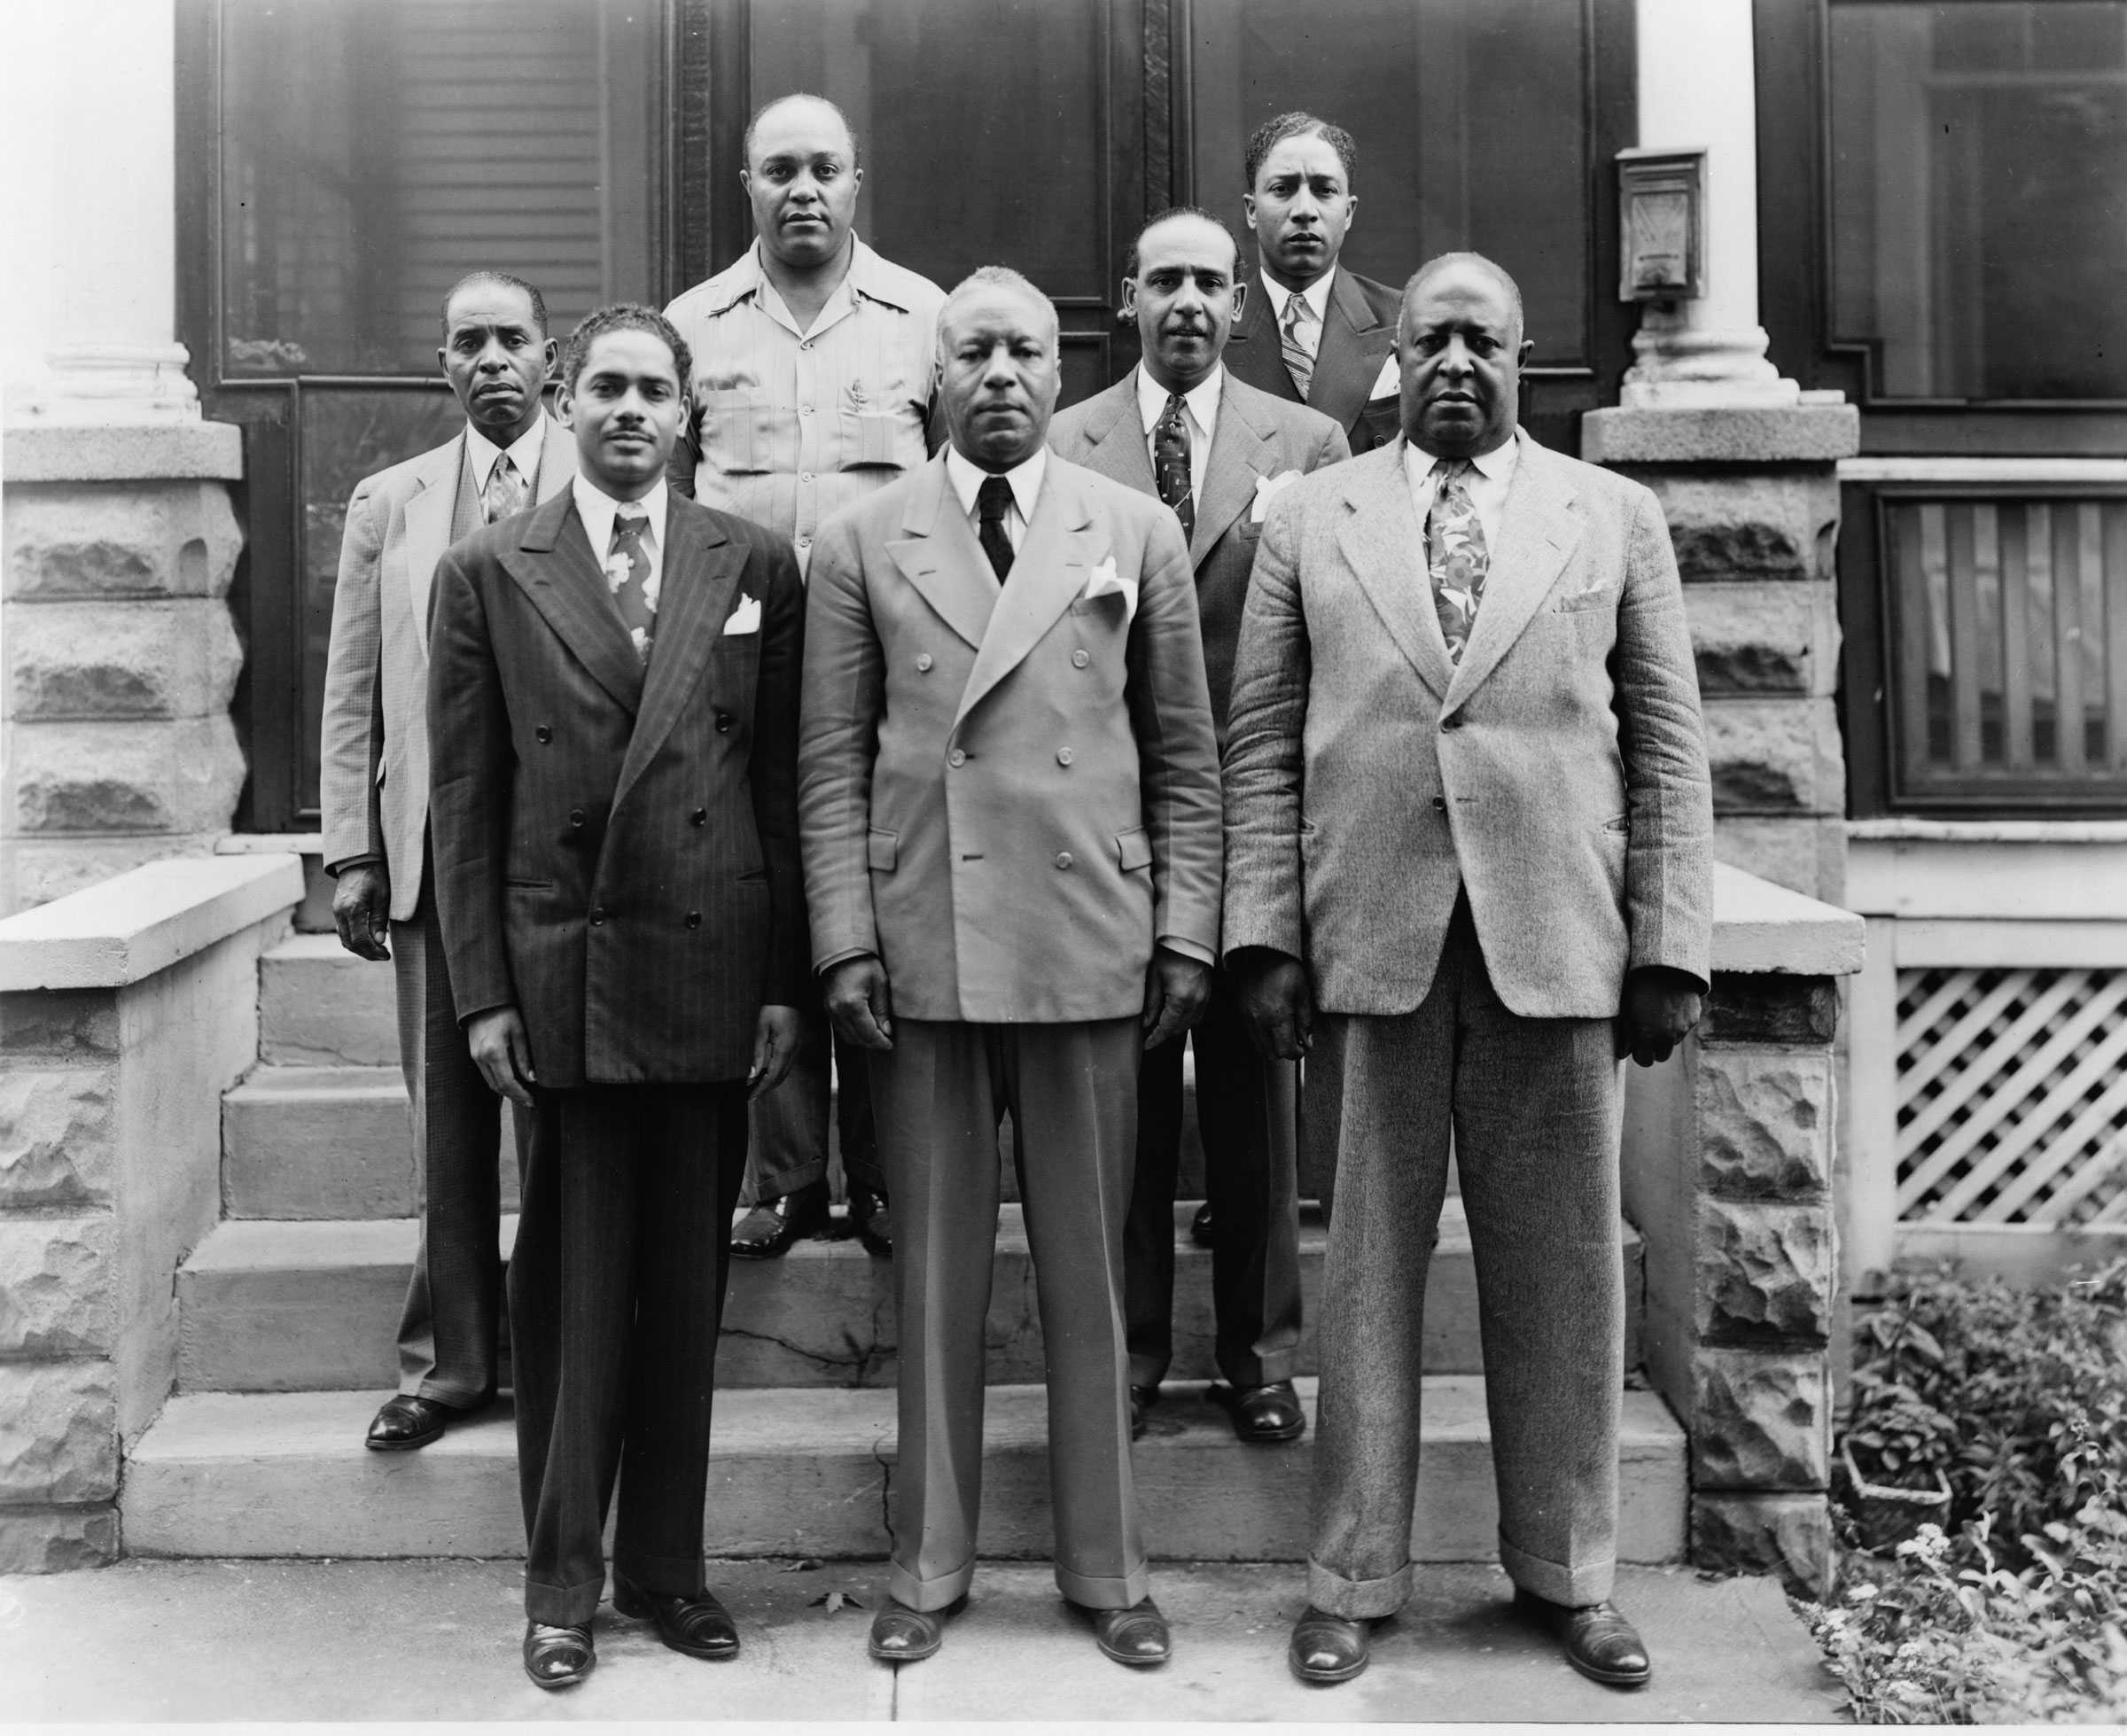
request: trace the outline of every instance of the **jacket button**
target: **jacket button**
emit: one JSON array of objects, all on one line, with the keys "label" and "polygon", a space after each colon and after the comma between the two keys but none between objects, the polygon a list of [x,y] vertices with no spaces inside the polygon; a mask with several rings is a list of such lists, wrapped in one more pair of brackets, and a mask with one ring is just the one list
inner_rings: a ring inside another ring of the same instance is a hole
[{"label": "jacket button", "polygon": [[718,734],[728,733],[733,724],[733,719],[730,713],[720,712],[715,714],[715,728]]},{"label": "jacket button", "polygon": [[1074,756],[1073,750],[1068,746],[1059,749],[1056,755],[1057,763],[1062,766],[1068,767],[1073,763]]},{"label": "jacket button", "polygon": [[929,653],[920,653],[915,659],[915,666],[919,673],[927,673],[933,666],[933,657]]},{"label": "jacket button", "polygon": [[951,767],[958,768],[964,765],[966,758],[964,751],[955,747],[948,753],[948,763]]},{"label": "jacket button", "polygon": [[542,744],[550,743],[552,739],[552,731],[550,727],[542,724],[536,727],[534,733],[536,740]]},{"label": "jacket button", "polygon": [[1431,799],[1431,806],[1436,812],[1445,812],[1447,806],[1445,797],[1440,795],[1435,795]]},{"label": "jacket button", "polygon": [[1090,664],[1090,655],[1083,648],[1074,650],[1071,659],[1074,666],[1080,669],[1086,668]]},{"label": "jacket button", "polygon": [[684,924],[687,929],[691,930],[698,929],[701,920],[700,913],[697,911],[689,911],[684,919]]},{"label": "jacket button", "polygon": [[569,816],[570,824],[574,828],[581,828],[586,822],[586,816],[581,808],[571,810]]},{"label": "jacket button", "polygon": [[697,807],[690,817],[691,824],[698,828],[705,825],[707,815],[706,807]]},{"label": "jacket button", "polygon": [[592,926],[602,926],[605,921],[605,914],[602,907],[593,908],[589,915],[588,921]]},{"label": "jacket button", "polygon": [[1071,852],[1059,852],[1055,860],[1055,865],[1059,869],[1067,870],[1074,866],[1074,859]]}]

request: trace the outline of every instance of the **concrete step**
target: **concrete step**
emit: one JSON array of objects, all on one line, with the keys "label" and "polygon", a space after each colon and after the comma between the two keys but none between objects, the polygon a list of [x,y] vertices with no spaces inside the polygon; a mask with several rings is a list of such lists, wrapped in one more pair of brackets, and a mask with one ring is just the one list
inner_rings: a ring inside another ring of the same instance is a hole
[{"label": "concrete step", "polygon": [[[376,1454],[361,1444],[377,1399],[374,1392],[175,1397],[129,1456],[121,1508],[127,1547],[132,1555],[222,1557],[521,1557],[524,1545],[512,1421],[506,1403],[418,1453]],[[894,1395],[886,1390],[775,1390],[720,1392],[706,1512],[705,1552],[712,1557],[877,1558],[886,1553],[885,1499],[894,1460]],[[1204,1400],[1176,1395],[1154,1412],[1154,1430],[1133,1455],[1149,1548],[1161,1560],[1291,1561],[1305,1559],[1313,1436],[1273,1450],[1239,1444],[1223,1414]],[[1490,1560],[1496,1549],[1496,1511],[1481,1380],[1442,1375],[1426,1382],[1424,1455],[1413,1555],[1426,1561]],[[987,1403],[981,1549],[986,1560],[1041,1560],[1050,1553],[1043,1391],[1035,1385],[993,1388]],[[1653,1394],[1627,1392],[1622,1429],[1620,1559],[1639,1564],[1678,1560],[1685,1550],[1686,1444],[1682,1431]],[[1313,1382],[1302,1391],[1312,1417]]]},{"label": "concrete step", "polygon": [[[388,1389],[396,1379],[394,1337],[417,1233],[411,1218],[338,1222],[224,1221],[202,1242],[179,1271],[180,1389],[190,1393]],[[737,1387],[892,1386],[898,1371],[891,1263],[869,1257],[854,1241],[802,1242],[779,1262],[734,1262],[719,1368],[719,1384]],[[1425,1370],[1437,1374],[1476,1374],[1482,1368],[1473,1261],[1461,1200],[1447,1201],[1425,1306]],[[1044,1366],[1033,1274],[1019,1206],[1002,1208],[988,1334],[990,1378],[1000,1385],[1039,1382]],[[1215,1375],[1210,1255],[1186,1236],[1191,1204],[1176,1207],[1177,1271],[1173,1381],[1208,1381]],[[1313,1320],[1326,1234],[1311,1211],[1302,1223],[1304,1328],[1301,1372],[1314,1372]],[[1628,1303],[1627,1366],[1640,1362],[1641,1240],[1629,1224],[1620,1224]],[[502,1243],[505,1258],[514,1238],[515,1218],[504,1218]]]},{"label": "concrete step", "polygon": [[260,964],[261,1057],[270,1063],[303,1066],[398,1066],[399,1059],[393,964],[364,961],[344,950],[334,934],[297,933],[264,953]]}]

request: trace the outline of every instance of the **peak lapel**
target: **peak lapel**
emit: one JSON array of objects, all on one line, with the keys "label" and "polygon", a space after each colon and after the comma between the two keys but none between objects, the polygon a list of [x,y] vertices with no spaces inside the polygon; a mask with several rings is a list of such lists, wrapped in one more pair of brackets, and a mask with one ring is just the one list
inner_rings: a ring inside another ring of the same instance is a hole
[{"label": "peak lapel", "polygon": [[615,789],[613,805],[617,806],[663,744],[697,685],[731,610],[744,551],[728,540],[707,511],[673,495],[668,497],[666,549],[654,641],[643,682],[641,706]]},{"label": "peak lapel", "polygon": [[429,454],[421,471],[422,488],[409,499],[403,511],[405,576],[417,639],[425,659],[429,648],[429,615],[434,569],[450,542],[455,507],[464,482],[463,471],[465,440],[464,433]]},{"label": "peak lapel", "polygon": [[550,417],[542,439],[541,457],[535,486],[535,502],[542,503],[567,487],[577,471],[577,448],[573,432]]},{"label": "peak lapel", "polygon": [[1341,266],[1336,272],[1307,402],[1346,426],[1368,401],[1371,386],[1393,344],[1393,328],[1377,320],[1365,297]]},{"label": "peak lapel", "polygon": [[901,573],[937,614],[972,648],[980,648],[997,603],[999,588],[973,532],[967,525],[948,482],[942,455],[931,460],[910,499],[902,526],[908,535],[885,542],[886,550]]},{"label": "peak lapel", "polygon": [[517,548],[501,550],[502,564],[557,635],[609,695],[633,715],[640,707],[643,681],[643,666],[615,607],[570,494],[565,492],[534,510]]},{"label": "peak lapel", "polygon": [[1258,405],[1249,401],[1249,389],[1229,373],[1221,392],[1202,497],[1197,501],[1190,551],[1192,565],[1201,561],[1243,510],[1252,506],[1256,479],[1274,472],[1274,424]]},{"label": "peak lapel", "polygon": [[1000,594],[956,712],[955,729],[983,698],[1016,667],[1087,585],[1091,568],[1090,539],[1083,535],[1091,523],[1081,493],[1066,463],[1052,454],[1032,522]]},{"label": "peak lapel", "polygon": [[1539,607],[1584,531],[1581,518],[1572,510],[1573,487],[1541,448],[1517,432],[1520,448],[1515,472],[1504,506],[1499,544],[1493,554],[1476,619],[1447,697],[1451,704],[1460,704],[1494,670]]},{"label": "peak lapel", "polygon": [[1135,370],[1091,401],[1083,435],[1090,450],[1081,461],[1086,467],[1137,491],[1157,496],[1157,486],[1138,413]]},{"label": "peak lapel", "polygon": [[1355,578],[1404,657],[1437,697],[1445,697],[1453,673],[1437,624],[1425,617],[1433,607],[1422,528],[1416,518],[1402,463],[1403,444],[1400,440],[1341,467],[1346,517],[1338,533],[1338,544]]}]

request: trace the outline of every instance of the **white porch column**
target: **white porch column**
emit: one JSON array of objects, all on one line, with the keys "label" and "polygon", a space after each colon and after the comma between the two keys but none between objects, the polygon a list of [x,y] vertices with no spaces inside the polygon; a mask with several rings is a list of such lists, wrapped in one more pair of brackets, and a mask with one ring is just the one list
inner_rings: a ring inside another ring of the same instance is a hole
[{"label": "white porch column", "polygon": [[1800,391],[1766,360],[1767,339],[1758,316],[1755,75],[1751,0],[1637,0],[1638,143],[1644,148],[1706,150],[1705,295],[1698,300],[1645,307],[1634,342],[1636,362],[1624,378],[1620,401],[1625,408],[1690,408],[1793,405]]}]

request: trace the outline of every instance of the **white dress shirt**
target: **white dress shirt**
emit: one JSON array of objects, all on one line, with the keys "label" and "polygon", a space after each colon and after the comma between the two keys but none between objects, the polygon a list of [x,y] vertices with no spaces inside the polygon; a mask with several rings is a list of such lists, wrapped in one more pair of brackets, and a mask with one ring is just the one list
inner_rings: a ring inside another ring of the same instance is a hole
[{"label": "white dress shirt", "polygon": [[[1223,385],[1224,370],[1221,362],[1198,385],[1182,396],[1183,412],[1190,440],[1190,489],[1192,501],[1201,502]],[[1159,460],[1153,432],[1165,411],[1169,393],[1157,383],[1141,363],[1136,370],[1137,395],[1148,451],[1157,478]]]},{"label": "white dress shirt", "polygon": [[[1300,321],[1295,335],[1311,357],[1317,356],[1336,269],[1334,265],[1297,294],[1313,317]],[[1269,296],[1274,322],[1282,333],[1289,302],[1293,293],[1271,276],[1258,256],[1258,286]]]},{"label": "white dress shirt", "polygon": [[[1038,498],[1046,467],[1047,448],[1038,448],[1033,455],[1011,470],[1001,473],[1011,487],[1012,499],[1004,516],[1004,528],[1015,555],[1020,550]],[[954,446],[947,445],[946,462],[947,477],[972,528],[979,538],[980,520],[977,497],[981,486],[992,475],[964,457]]]},{"label": "white dress shirt", "polygon": [[[518,473],[526,485],[527,502],[534,498],[549,417],[543,409],[535,416],[530,428],[506,449]],[[473,491],[477,498],[484,495],[497,458],[504,452],[469,423],[466,429],[466,456],[471,467]]]},{"label": "white dress shirt", "polygon": [[662,476],[649,494],[635,502],[622,502],[602,492],[580,470],[573,479],[572,487],[576,510],[582,523],[594,556],[603,568],[611,552],[614,518],[621,512],[648,515],[649,524],[641,543],[650,567],[643,584],[644,601],[655,614],[661,588],[663,548],[665,544],[669,491]]},{"label": "white dress shirt", "polygon": [[[1463,479],[1484,531],[1487,551],[1496,551],[1503,523],[1504,508],[1518,461],[1518,440],[1511,435],[1501,446],[1469,460],[1472,468]],[[1404,463],[1414,510],[1422,533],[1438,487],[1438,465],[1443,462],[1406,440]]]}]

